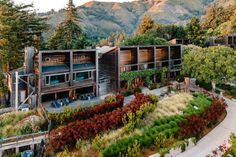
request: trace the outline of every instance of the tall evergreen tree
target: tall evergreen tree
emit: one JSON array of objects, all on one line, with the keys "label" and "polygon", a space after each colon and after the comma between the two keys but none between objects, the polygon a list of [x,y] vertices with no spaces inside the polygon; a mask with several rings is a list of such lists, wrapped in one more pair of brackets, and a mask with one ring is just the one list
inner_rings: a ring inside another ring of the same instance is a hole
[{"label": "tall evergreen tree", "polygon": [[7,72],[12,69],[16,68],[22,65],[23,61],[23,51],[25,46],[36,46],[40,45],[40,38],[41,34],[46,27],[46,25],[43,19],[37,17],[36,13],[32,11],[33,5],[15,5],[12,0],[1,0],[0,3],[0,64],[2,64],[3,72]]},{"label": "tall evergreen tree", "polygon": [[186,27],[187,31],[187,37],[194,45],[203,46],[204,46],[204,45],[206,41],[206,37],[205,32],[202,28],[200,24],[200,20],[198,18],[194,17],[188,22]]},{"label": "tall evergreen tree", "polygon": [[65,20],[61,23],[59,25],[56,30],[51,36],[49,39],[48,45],[49,49],[82,49],[89,45],[86,34],[84,33],[83,32],[81,28],[77,23],[78,23],[78,19],[75,6],[72,0],[69,0],[69,2],[66,9]]}]

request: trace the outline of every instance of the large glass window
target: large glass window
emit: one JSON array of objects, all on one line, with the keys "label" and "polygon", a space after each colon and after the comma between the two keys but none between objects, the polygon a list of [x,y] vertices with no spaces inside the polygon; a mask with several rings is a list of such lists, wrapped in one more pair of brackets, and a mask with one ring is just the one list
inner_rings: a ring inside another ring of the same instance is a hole
[{"label": "large glass window", "polygon": [[57,75],[55,76],[51,76],[50,83],[52,85],[53,85],[66,82],[65,75]]},{"label": "large glass window", "polygon": [[92,72],[90,71],[88,72],[86,72],[74,73],[73,77],[75,81],[80,81],[92,78]]}]

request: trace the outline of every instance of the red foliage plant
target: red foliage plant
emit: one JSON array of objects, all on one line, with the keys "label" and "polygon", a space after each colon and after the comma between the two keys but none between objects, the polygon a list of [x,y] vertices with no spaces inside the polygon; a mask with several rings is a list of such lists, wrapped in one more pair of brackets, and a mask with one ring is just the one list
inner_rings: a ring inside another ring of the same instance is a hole
[{"label": "red foliage plant", "polygon": [[75,112],[72,116],[65,119],[64,120],[64,124],[69,124],[67,123],[73,122],[77,120],[85,120],[93,117],[100,114],[104,114],[108,112],[110,112],[118,108],[124,107],[123,106],[124,100],[124,96],[121,94],[117,94],[116,97],[116,101],[114,102],[110,102],[110,103],[105,101],[101,104],[84,110],[83,111]]},{"label": "red foliage plant", "polygon": [[222,114],[226,112],[226,109],[227,105],[224,100],[219,99],[215,98],[214,97],[212,105],[210,107],[206,108],[203,114],[202,115],[202,116],[205,120],[206,121],[208,126],[213,124],[217,123],[219,119],[222,115]]},{"label": "red foliage plant", "polygon": [[134,113],[139,110],[142,105],[148,102],[152,101],[150,97],[143,94],[137,94],[134,96],[136,96],[134,100],[129,104],[125,106],[114,111],[99,115],[97,115],[92,118],[85,120],[80,120],[70,123],[66,126],[57,129],[52,131],[50,134],[49,139],[50,145],[53,146],[54,150],[56,151],[63,150],[65,146],[73,147],[75,144],[77,139],[82,139],[84,140],[94,138],[96,135],[112,129],[115,129],[123,125],[122,119],[128,112],[132,112]]},{"label": "red foliage plant", "polygon": [[207,108],[206,108],[202,114],[198,115],[193,115],[189,117],[187,117],[187,119],[180,124],[180,131],[179,133],[180,137],[186,138],[195,137],[200,137],[204,130],[205,129],[211,125],[217,123],[220,118],[226,111],[226,107],[227,107],[226,103],[222,100],[218,98],[214,97],[212,104]]}]

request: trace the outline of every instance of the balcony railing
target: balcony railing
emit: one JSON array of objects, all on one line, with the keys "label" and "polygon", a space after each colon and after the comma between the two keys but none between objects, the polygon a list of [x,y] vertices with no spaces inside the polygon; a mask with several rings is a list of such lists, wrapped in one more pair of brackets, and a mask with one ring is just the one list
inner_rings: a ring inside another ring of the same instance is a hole
[{"label": "balcony railing", "polygon": [[156,68],[159,69],[163,67],[169,67],[169,60],[165,60],[161,61],[157,61],[156,64]]},{"label": "balcony railing", "polygon": [[79,86],[77,85],[82,86],[92,84],[96,82],[95,79],[96,78],[89,78],[91,79],[86,79],[78,81],[73,81],[73,85],[75,86]]},{"label": "balcony railing", "polygon": [[63,82],[65,83],[61,83],[53,85],[44,85],[43,84],[42,89],[43,94],[44,92],[55,91],[68,88],[69,86],[69,82]]},{"label": "balcony railing", "polygon": [[121,73],[125,72],[136,71],[138,70],[138,64],[133,64],[131,65],[125,65],[120,67],[120,71]]}]

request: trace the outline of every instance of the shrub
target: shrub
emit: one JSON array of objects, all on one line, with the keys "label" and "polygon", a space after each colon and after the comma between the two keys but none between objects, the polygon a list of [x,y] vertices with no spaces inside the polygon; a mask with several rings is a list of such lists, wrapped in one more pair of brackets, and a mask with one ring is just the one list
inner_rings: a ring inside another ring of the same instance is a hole
[{"label": "shrub", "polygon": [[[115,101],[112,100],[114,100],[113,97],[109,98],[106,99],[103,103],[99,105],[92,107],[84,109],[80,108],[78,108],[73,112],[74,111],[70,108],[65,108],[64,112],[62,113],[49,113],[49,119],[52,120],[52,124],[53,128],[56,128],[61,125],[76,121],[77,120],[85,120],[93,117],[97,115],[100,115],[105,113],[110,112],[114,110],[123,106],[124,96],[119,94],[115,96]],[[111,103],[110,101],[109,103],[107,99],[109,99],[110,99]]]},{"label": "shrub", "polygon": [[[141,157],[141,153],[140,144],[139,145],[138,141],[135,141],[133,145],[128,147],[128,151],[126,155],[124,155],[124,157]],[[123,156],[122,154],[121,157],[123,157]]]},{"label": "shrub", "polygon": [[116,102],[116,96],[114,95],[109,95],[111,96],[107,96],[105,99],[106,104],[107,103],[111,103]]},{"label": "shrub", "polygon": [[50,139],[50,144],[54,146],[55,150],[55,151],[63,149],[66,145],[70,146],[74,146],[77,139],[91,139],[95,137],[98,134],[102,133],[111,129],[115,129],[123,125],[122,118],[129,112],[136,113],[140,108],[142,105],[151,101],[150,97],[143,94],[136,94],[134,99],[131,103],[127,105],[122,108],[103,114],[95,116],[92,118],[85,120],[80,120],[70,123],[69,124],[65,126],[52,131],[50,134],[49,141]]},{"label": "shrub", "polygon": [[230,136],[230,138],[232,145],[229,150],[229,154],[235,157],[236,155],[236,138],[235,134],[232,133]]}]

